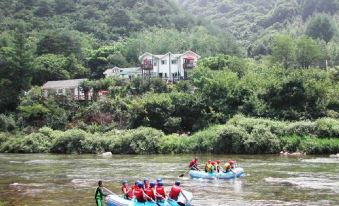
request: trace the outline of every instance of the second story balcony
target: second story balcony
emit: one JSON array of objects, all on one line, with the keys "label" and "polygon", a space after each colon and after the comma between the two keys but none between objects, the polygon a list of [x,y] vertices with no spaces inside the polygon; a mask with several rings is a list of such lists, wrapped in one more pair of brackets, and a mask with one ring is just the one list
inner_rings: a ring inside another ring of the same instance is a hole
[{"label": "second story balcony", "polygon": [[141,64],[141,68],[144,70],[153,70],[153,64]]},{"label": "second story balcony", "polygon": [[186,69],[193,69],[195,66],[196,65],[192,62],[186,62],[183,64],[183,68]]}]

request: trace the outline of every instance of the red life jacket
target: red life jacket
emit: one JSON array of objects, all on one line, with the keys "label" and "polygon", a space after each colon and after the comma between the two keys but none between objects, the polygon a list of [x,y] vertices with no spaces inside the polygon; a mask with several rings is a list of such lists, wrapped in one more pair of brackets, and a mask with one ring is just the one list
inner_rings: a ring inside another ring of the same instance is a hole
[{"label": "red life jacket", "polygon": [[166,197],[164,187],[160,186],[157,186],[156,189],[156,193],[160,195],[164,198]]},{"label": "red life jacket", "polygon": [[192,160],[191,160],[189,164],[189,168],[190,168],[198,162],[194,159]]},{"label": "red life jacket", "polygon": [[150,188],[145,189],[145,194],[149,197],[151,197],[146,199],[150,201],[151,201],[151,199],[155,200],[155,196],[153,188],[152,188],[148,187]]},{"label": "red life jacket", "polygon": [[169,197],[172,199],[177,200],[181,191],[181,187],[174,185],[173,185],[169,194]]},{"label": "red life jacket", "polygon": [[139,188],[135,190],[134,191],[134,195],[138,202],[145,202],[144,195],[143,196],[143,191]]},{"label": "red life jacket", "polygon": [[129,199],[132,199],[133,197],[133,191],[128,188],[130,187],[126,186],[122,186],[122,189],[121,187],[123,194],[124,192],[125,197]]}]

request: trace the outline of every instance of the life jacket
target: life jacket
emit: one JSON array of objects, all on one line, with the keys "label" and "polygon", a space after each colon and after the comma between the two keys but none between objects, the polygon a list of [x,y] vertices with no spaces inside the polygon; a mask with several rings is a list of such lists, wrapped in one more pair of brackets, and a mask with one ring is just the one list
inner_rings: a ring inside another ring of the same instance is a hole
[{"label": "life jacket", "polygon": [[169,197],[172,199],[177,200],[181,191],[181,187],[176,185],[173,185],[169,194]]},{"label": "life jacket", "polygon": [[136,185],[133,185],[132,187],[132,191],[139,189],[140,188]]},{"label": "life jacket", "polygon": [[134,195],[138,202],[145,202],[144,195],[143,196],[143,191],[139,188],[135,190],[134,191]]},{"label": "life jacket", "polygon": [[95,199],[100,199],[101,200],[103,196],[103,193],[101,187],[97,187],[95,194]]},{"label": "life jacket", "polygon": [[225,163],[224,167],[224,171],[226,171],[226,172],[230,170],[231,169],[231,165],[229,163]]},{"label": "life jacket", "polygon": [[153,188],[152,188],[148,187],[150,188],[145,189],[145,194],[149,197],[151,198],[147,198],[148,201],[155,200],[155,196]]},{"label": "life jacket", "polygon": [[194,158],[193,160],[191,160],[189,164],[189,168],[190,168],[198,163],[197,162]]},{"label": "life jacket", "polygon": [[126,199],[132,199],[133,197],[133,191],[128,188],[130,187],[126,186],[122,186],[122,188],[121,188],[124,195]]},{"label": "life jacket", "polygon": [[164,198],[166,197],[165,191],[163,186],[157,186],[156,189],[156,193],[160,195]]}]

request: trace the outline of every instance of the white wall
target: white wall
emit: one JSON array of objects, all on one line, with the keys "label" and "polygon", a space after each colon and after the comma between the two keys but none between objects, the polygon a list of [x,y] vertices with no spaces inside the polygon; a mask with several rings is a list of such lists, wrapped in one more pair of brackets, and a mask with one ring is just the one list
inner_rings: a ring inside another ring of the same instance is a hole
[{"label": "white wall", "polygon": [[[183,68],[184,58],[191,57],[195,58],[194,62],[196,63],[199,57],[195,53],[191,52],[187,52],[183,55],[179,57],[176,57],[172,54],[168,54],[160,59],[154,56],[148,54],[144,56],[141,60],[142,65],[145,59],[153,59],[153,63],[156,62],[156,65],[153,64],[153,73],[157,75],[158,76],[157,74],[162,73],[162,77],[165,78],[165,73],[167,77],[167,78],[171,77],[170,72],[169,74],[170,70],[172,74],[177,74],[175,73],[179,72],[181,77],[184,77],[184,70]],[[177,60],[177,64],[172,64],[171,61],[173,60]],[[166,60],[166,64],[161,64],[162,60]],[[173,77],[176,78],[178,77]]]}]

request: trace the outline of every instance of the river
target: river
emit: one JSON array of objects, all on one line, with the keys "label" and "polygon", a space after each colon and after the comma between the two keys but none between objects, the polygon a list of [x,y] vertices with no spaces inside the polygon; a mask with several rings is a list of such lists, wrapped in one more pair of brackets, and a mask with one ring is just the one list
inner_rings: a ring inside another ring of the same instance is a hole
[{"label": "river", "polygon": [[281,157],[277,155],[230,155],[224,156],[198,155],[201,162],[210,159],[219,159],[224,160],[232,158],[237,160],[238,165],[245,169],[245,176],[237,179],[225,181],[219,180],[210,181],[204,180],[193,180],[188,177],[177,178],[183,172],[192,156],[188,155],[159,155],[147,156],[115,155],[111,157],[103,157],[96,155],[62,155],[40,154],[0,154],[0,201],[7,206],[29,206],[46,205],[50,206],[69,205],[94,206],[94,192],[98,179],[103,180],[106,187],[117,193],[120,193],[120,183],[124,178],[132,182],[137,179],[162,177],[167,186],[177,179],[181,181],[184,188],[193,193],[194,197],[192,204],[197,205],[322,205],[339,205],[339,158],[332,158],[316,156],[308,156],[300,158],[294,157]]}]

